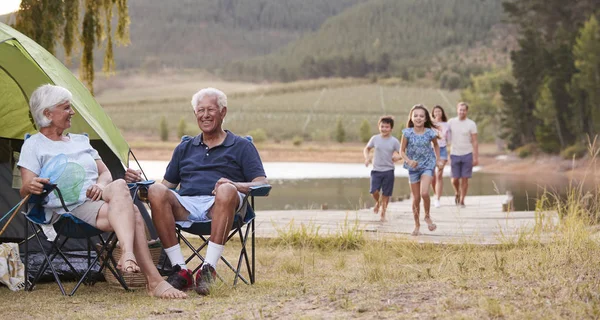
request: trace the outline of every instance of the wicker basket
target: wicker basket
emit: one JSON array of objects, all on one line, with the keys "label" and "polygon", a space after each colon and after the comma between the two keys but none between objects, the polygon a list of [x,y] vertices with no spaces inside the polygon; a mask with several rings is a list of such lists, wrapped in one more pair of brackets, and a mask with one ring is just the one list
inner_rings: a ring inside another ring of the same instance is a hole
[{"label": "wicker basket", "polygon": [[[137,273],[128,273],[122,274],[124,280],[128,287],[133,288],[138,288],[146,286],[146,280],[143,274],[141,272]],[[158,264],[162,249],[162,246],[159,240],[150,240],[148,244],[150,252],[154,265]],[[111,271],[106,268],[104,268],[102,272],[107,282],[112,285],[122,288],[122,287]],[[115,261],[118,262],[121,256],[121,249],[118,242],[115,248],[113,251],[112,255]],[[101,247],[98,243],[96,247]],[[101,257],[102,262],[104,257]]]}]

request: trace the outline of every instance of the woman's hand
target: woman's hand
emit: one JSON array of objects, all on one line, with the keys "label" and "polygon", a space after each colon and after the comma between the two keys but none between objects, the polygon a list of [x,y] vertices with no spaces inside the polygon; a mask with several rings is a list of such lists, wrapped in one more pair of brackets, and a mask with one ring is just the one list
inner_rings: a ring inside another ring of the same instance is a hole
[{"label": "woman's hand", "polygon": [[444,165],[445,165],[443,161],[444,160],[438,160],[437,163],[438,170],[439,168],[440,170],[443,169]]},{"label": "woman's hand", "polygon": [[93,201],[101,200],[104,186],[102,186],[98,184],[94,184],[88,188],[86,192],[86,196]]},{"label": "woman's hand", "polygon": [[417,168],[418,164],[418,162],[414,160],[408,160],[407,163],[410,167],[415,168]]},{"label": "woman's hand", "polygon": [[38,195],[42,193],[45,184],[49,184],[50,182],[48,178],[44,178],[36,177],[31,180],[31,181],[28,186],[28,190],[30,194],[34,194]]}]

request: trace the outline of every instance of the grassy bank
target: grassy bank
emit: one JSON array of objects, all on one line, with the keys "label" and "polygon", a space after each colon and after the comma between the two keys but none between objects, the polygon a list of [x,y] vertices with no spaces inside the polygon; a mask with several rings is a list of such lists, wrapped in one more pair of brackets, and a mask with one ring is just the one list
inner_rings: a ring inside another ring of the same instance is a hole
[{"label": "grassy bank", "polygon": [[[49,318],[100,319],[151,318],[248,319],[281,318],[287,319],[410,318],[483,319],[499,318],[518,319],[537,318],[570,319],[595,318],[600,317],[600,277],[596,269],[600,262],[600,248],[597,235],[589,226],[589,213],[582,211],[579,198],[560,205],[569,209],[559,225],[542,225],[540,221],[532,230],[524,230],[518,239],[495,246],[421,244],[401,238],[384,238],[376,242],[358,230],[351,221],[336,234],[329,235],[321,233],[316,225],[293,226],[279,230],[279,237],[272,239],[259,239],[257,245],[257,283],[252,286],[241,285],[231,291],[227,285],[216,285],[210,297],[200,297],[192,292],[188,301],[162,301],[147,297],[143,290],[127,293],[103,283],[81,288],[74,298],[61,297],[54,283],[42,284],[31,293],[18,292],[13,293],[4,288],[0,290],[4,318]],[[231,256],[239,247],[230,243],[226,248],[226,255]],[[35,301],[35,308],[24,308],[23,301]],[[225,271],[221,263],[218,270]]]}]

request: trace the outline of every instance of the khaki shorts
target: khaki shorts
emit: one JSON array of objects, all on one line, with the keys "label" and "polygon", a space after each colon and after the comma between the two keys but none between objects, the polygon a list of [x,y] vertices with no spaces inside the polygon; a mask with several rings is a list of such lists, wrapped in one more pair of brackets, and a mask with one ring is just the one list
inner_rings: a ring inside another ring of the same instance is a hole
[{"label": "khaki shorts", "polygon": [[87,200],[85,202],[71,211],[71,214],[76,217],[90,225],[96,228],[96,220],[98,216],[100,208],[106,202],[102,200],[95,201]]}]

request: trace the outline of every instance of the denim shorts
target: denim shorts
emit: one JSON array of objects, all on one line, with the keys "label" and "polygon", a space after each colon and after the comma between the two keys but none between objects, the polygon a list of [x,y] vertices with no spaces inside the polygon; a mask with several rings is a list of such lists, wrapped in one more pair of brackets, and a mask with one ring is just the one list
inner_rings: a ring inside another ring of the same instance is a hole
[{"label": "denim shorts", "polygon": [[408,170],[409,174],[409,180],[410,184],[414,184],[415,183],[420,182],[422,174],[423,175],[428,175],[433,178],[433,169],[410,169]]},{"label": "denim shorts", "polygon": [[447,148],[445,145],[444,147],[440,147],[440,159],[443,160],[447,160],[448,158]]}]

